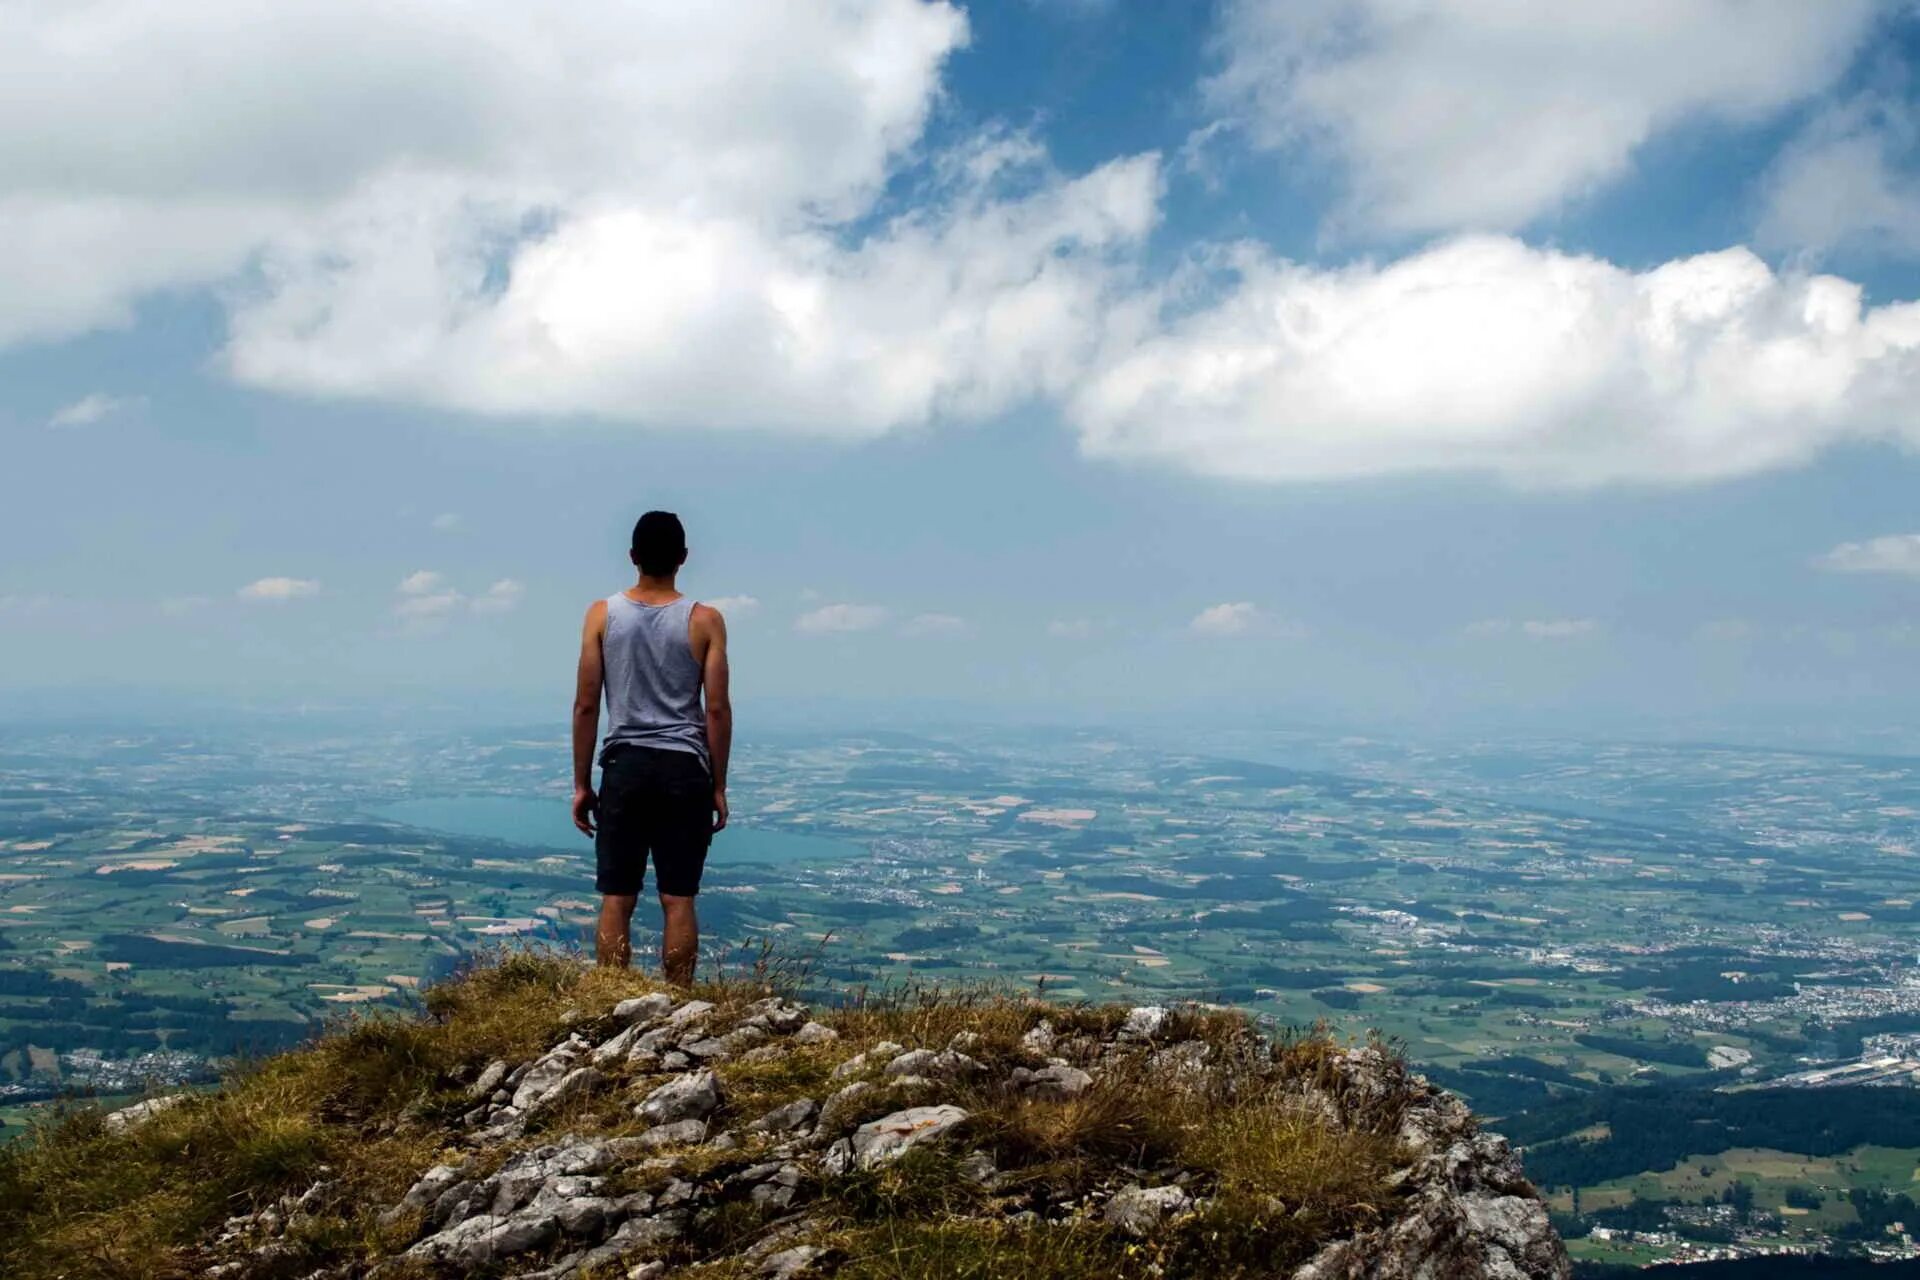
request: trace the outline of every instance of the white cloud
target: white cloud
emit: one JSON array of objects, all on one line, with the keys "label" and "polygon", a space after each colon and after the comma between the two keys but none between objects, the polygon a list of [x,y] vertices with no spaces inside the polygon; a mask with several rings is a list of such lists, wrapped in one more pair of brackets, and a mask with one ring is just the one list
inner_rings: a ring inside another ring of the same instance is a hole
[{"label": "white cloud", "polygon": [[1313,147],[1342,161],[1349,183],[1346,218],[1366,227],[1401,232],[1518,228],[1624,173],[1636,148],[1661,131],[1695,116],[1757,122],[1831,85],[1848,66],[1881,9],[1874,0],[1752,4],[1739,0],[1636,0],[1606,4],[1539,4],[1482,0],[1236,0],[1226,8],[1217,43],[1224,65],[1208,87],[1215,106],[1244,125],[1253,143],[1264,148]]},{"label": "white cloud", "polygon": [[497,614],[509,612],[517,608],[523,599],[525,591],[524,585],[517,580],[504,578],[493,582],[482,594],[469,601],[472,612],[483,614]]},{"label": "white cloud", "polygon": [[1570,639],[1590,634],[1595,631],[1597,624],[1592,618],[1562,618],[1561,619],[1525,620],[1520,624],[1520,630],[1527,638],[1550,640]]},{"label": "white cloud", "polygon": [[462,522],[462,517],[456,512],[444,512],[434,516],[430,523],[434,530],[440,532],[450,532],[459,528]]},{"label": "white cloud", "polygon": [[1301,634],[1300,629],[1273,618],[1253,603],[1244,601],[1217,604],[1204,609],[1189,622],[1189,630],[1200,635],[1218,637],[1246,635],[1254,633],[1296,635]]},{"label": "white cloud", "polygon": [[144,397],[118,397],[96,391],[56,410],[48,419],[48,427],[61,428],[91,425],[125,411],[139,407],[145,403]]},{"label": "white cloud", "polygon": [[760,600],[750,595],[743,594],[716,597],[702,602],[717,610],[725,617],[733,619],[742,619],[757,613],[760,607]]},{"label": "white cloud", "polygon": [[264,602],[281,602],[312,596],[319,592],[320,584],[317,580],[278,576],[260,578],[239,588],[236,595],[245,600]]},{"label": "white cloud", "polygon": [[443,618],[463,608],[477,614],[499,614],[509,612],[518,607],[524,595],[524,584],[512,579],[498,579],[478,596],[469,596],[450,584],[442,573],[429,570],[419,570],[403,578],[396,587],[395,613],[411,622],[422,623]]},{"label": "white cloud", "polygon": [[1920,534],[1882,535],[1862,541],[1843,542],[1815,559],[1815,564],[1821,568],[1842,573],[1873,573],[1920,577]]},{"label": "white cloud", "polygon": [[397,584],[396,591],[399,597],[394,606],[395,613],[411,623],[423,625],[445,617],[460,607],[464,600],[461,593],[447,584],[445,577],[441,573],[422,569],[409,574]]},{"label": "white cloud", "polygon": [[1920,303],[1863,308],[1859,286],[1831,276],[1778,275],[1744,248],[1676,260],[1641,272],[1500,237],[1466,237],[1388,263],[1321,269],[1282,261],[1251,245],[1230,251],[1230,284],[1202,304],[1174,290],[1159,312],[1125,316],[1103,362],[1067,406],[1089,455],[1165,461],[1196,472],[1244,480],[1289,481],[1416,472],[1481,472],[1530,486],[1587,486],[1622,480],[1672,486],[1798,464],[1837,440],[1920,439]]},{"label": "white cloud", "polygon": [[504,285],[493,284],[491,257],[504,230],[477,222],[470,208],[412,188],[392,191],[303,250],[268,253],[266,293],[235,310],[227,365],[239,380],[300,393],[413,400],[483,414],[574,414],[684,427],[775,429],[859,438],[943,417],[974,416],[1067,388],[1088,359],[1116,287],[1116,256],[1134,247],[1156,219],[1160,172],[1152,157],[1115,162],[1071,182],[1029,173],[1030,193],[1002,198],[997,166],[932,205],[898,217],[850,245],[837,230],[783,214],[765,219],[623,200],[580,209],[514,249]]},{"label": "white cloud", "polygon": [[1089,638],[1095,630],[1093,622],[1086,618],[1052,619],[1046,624],[1045,631],[1047,636],[1057,639],[1082,639]]},{"label": "white cloud", "polygon": [[865,631],[882,625],[889,616],[889,610],[880,606],[846,603],[834,603],[817,608],[799,616],[794,623],[795,630],[803,634],[823,634]]},{"label": "white cloud", "polygon": [[1597,627],[1595,620],[1586,618],[1522,619],[1491,618],[1474,622],[1463,628],[1463,634],[1472,638],[1493,638],[1516,634],[1535,640],[1566,640],[1594,633]]},{"label": "white cloud", "polygon": [[945,58],[966,41],[965,17],[951,5],[913,0],[860,0],[828,7],[755,0],[721,6],[636,6],[593,0],[546,11],[494,0],[459,6],[397,6],[373,0],[285,0],[266,24],[241,0],[201,0],[179,5],[13,5],[0,12],[0,114],[37,123],[0,139],[0,230],[37,232],[0,260],[0,286],[36,280],[51,287],[41,294],[9,286],[0,336],[25,324],[56,333],[125,319],[130,300],[148,289],[224,276],[261,244],[309,236],[326,215],[358,203],[384,177],[402,170],[444,183],[455,198],[531,212],[560,210],[633,191],[714,211],[816,209],[841,217],[858,211],[924,124]]},{"label": "white cloud", "polygon": [[[230,311],[224,367],[246,383],[310,394],[404,400],[487,414],[584,415],[681,427],[747,427],[862,437],[944,416],[978,415],[1063,388],[1086,359],[1120,267],[1158,217],[1158,161],[1137,156],[1071,179],[1052,172],[1031,139],[995,132],[929,156],[919,148],[947,59],[969,39],[964,13],[943,0],[644,6],[589,0],[547,12],[494,0],[463,6],[396,6],[371,0],[286,0],[267,24],[238,0],[175,5],[15,6],[0,14],[0,110],[36,125],[0,136],[0,342],[128,322],[134,301],[157,288],[217,284]],[[890,181],[914,191],[880,205]]]},{"label": "white cloud", "polygon": [[928,612],[913,616],[902,623],[900,630],[903,635],[917,637],[948,636],[964,634],[970,629],[967,620],[956,615],[937,612]]},{"label": "white cloud", "polygon": [[1822,111],[1776,159],[1764,181],[1764,211],[1755,236],[1765,245],[1793,250],[1827,250],[1852,247],[1910,256],[1920,255],[1920,174],[1913,165],[1920,160],[1920,117],[1904,94],[1873,92]]}]

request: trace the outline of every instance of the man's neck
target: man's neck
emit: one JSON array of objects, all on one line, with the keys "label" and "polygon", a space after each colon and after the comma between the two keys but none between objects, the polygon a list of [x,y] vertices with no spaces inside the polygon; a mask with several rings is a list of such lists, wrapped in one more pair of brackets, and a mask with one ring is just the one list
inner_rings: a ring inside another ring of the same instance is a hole
[{"label": "man's neck", "polygon": [[645,603],[660,603],[669,602],[679,595],[675,582],[675,575],[657,576],[640,573],[634,587],[630,589],[628,594]]}]

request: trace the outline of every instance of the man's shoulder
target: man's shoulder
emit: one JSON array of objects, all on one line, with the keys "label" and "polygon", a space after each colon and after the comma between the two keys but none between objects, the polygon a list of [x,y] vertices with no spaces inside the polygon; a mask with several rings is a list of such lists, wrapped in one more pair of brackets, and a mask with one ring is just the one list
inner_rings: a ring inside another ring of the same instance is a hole
[{"label": "man's shoulder", "polygon": [[696,631],[715,633],[724,633],[724,617],[720,610],[703,602],[696,602],[691,609],[690,623]]}]

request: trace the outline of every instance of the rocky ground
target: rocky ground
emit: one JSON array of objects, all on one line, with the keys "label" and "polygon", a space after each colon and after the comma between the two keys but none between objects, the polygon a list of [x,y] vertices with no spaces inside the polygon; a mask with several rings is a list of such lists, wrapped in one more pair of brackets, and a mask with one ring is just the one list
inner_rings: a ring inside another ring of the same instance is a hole
[{"label": "rocky ground", "polygon": [[[227,1280],[488,1274],[561,1278],[693,1276],[1246,1275],[1393,1280],[1545,1280],[1570,1273],[1545,1209],[1501,1137],[1479,1131],[1460,1100],[1429,1086],[1381,1048],[1266,1040],[1238,1017],[1185,1009],[1059,1010],[1026,1001],[821,1015],[782,996],[733,991],[705,1000],[653,990],[597,1009],[577,998],[555,1018],[563,1031],[533,1055],[460,1063],[435,1073],[393,1117],[367,1126],[368,1139],[434,1153],[385,1199],[368,1199],[369,1176],[321,1166],[310,1183],[227,1219],[211,1239],[183,1255],[199,1275]],[[152,1106],[108,1123],[121,1132],[169,1122],[176,1109]]]}]

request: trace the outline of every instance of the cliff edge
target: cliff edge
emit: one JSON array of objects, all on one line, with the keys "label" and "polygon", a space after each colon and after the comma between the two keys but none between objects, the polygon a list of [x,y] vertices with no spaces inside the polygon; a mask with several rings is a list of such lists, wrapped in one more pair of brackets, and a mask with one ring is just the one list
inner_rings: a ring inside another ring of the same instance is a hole
[{"label": "cliff edge", "polygon": [[1345,1047],[1324,1036],[1264,1037],[1242,1015],[1205,1008],[1064,1007],[984,995],[925,993],[814,1011],[750,979],[669,993],[634,975],[586,969],[566,958],[513,955],[429,991],[421,1019],[369,1019],[337,1028],[307,1048],[253,1065],[214,1093],[150,1101],[114,1114],[72,1107],[0,1155],[0,1270],[10,1276],[220,1277],[229,1280],[486,1275],[562,1278],[779,1277],[1288,1277],[1292,1280],[1558,1280],[1570,1267],[1540,1200],[1502,1138],[1480,1131],[1459,1099],[1430,1086],[1383,1046]]}]

